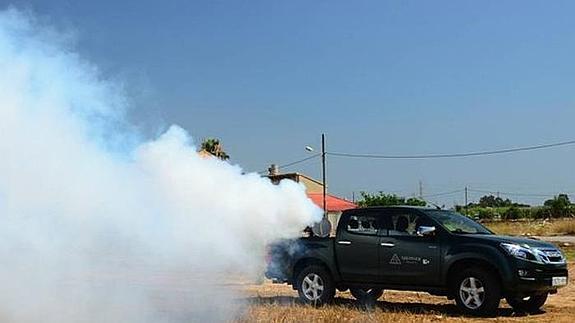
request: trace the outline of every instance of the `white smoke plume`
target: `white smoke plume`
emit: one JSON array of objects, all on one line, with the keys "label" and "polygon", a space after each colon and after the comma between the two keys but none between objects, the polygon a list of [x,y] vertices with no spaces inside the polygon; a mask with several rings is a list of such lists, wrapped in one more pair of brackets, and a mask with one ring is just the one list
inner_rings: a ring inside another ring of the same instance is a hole
[{"label": "white smoke plume", "polygon": [[64,35],[47,26],[38,23],[32,16],[14,9],[0,10],[0,288],[0,322],[177,322],[230,320],[239,311],[233,294],[222,281],[239,274],[256,276],[261,269],[265,245],[280,238],[298,237],[302,228],[320,219],[321,213],[306,196],[303,187],[291,181],[275,185],[255,174],[242,174],[241,168],[215,159],[199,158],[188,134],[181,127],[173,126],[156,140],[144,141],[123,120],[128,103],[116,83],[103,80],[96,67],[79,57]]}]

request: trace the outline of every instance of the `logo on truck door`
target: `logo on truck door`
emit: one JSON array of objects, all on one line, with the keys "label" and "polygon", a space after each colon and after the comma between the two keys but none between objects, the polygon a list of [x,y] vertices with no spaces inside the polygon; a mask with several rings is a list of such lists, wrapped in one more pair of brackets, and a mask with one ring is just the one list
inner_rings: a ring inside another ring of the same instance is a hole
[{"label": "logo on truck door", "polygon": [[402,264],[400,259],[398,255],[396,254],[394,254],[391,259],[389,263],[392,264],[396,265],[400,265]]},{"label": "logo on truck door", "polygon": [[389,262],[389,264],[398,265],[407,264],[418,265],[422,264],[427,266],[430,262],[430,260],[428,259],[415,256],[398,256],[398,254],[393,254]]}]

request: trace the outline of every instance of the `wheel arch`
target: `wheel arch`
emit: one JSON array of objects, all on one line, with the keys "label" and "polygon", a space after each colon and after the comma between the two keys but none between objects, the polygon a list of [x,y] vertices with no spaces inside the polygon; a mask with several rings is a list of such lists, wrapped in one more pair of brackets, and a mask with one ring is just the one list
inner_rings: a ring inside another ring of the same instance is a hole
[{"label": "wheel arch", "polygon": [[293,288],[297,290],[297,278],[301,271],[307,267],[311,265],[315,265],[323,267],[327,272],[331,275],[332,279],[335,279],[334,274],[330,267],[327,263],[320,259],[312,257],[306,257],[300,259],[294,264],[292,274]]},{"label": "wheel arch", "polygon": [[476,243],[470,244],[465,243],[458,244],[449,250],[445,256],[444,268],[442,271],[442,281],[448,288],[451,280],[454,276],[462,267],[471,266],[479,266],[494,272],[501,284],[502,290],[506,290],[514,280],[514,276],[513,265],[507,257],[499,250],[494,246]]},{"label": "wheel arch", "polygon": [[457,277],[457,273],[462,271],[468,268],[480,268],[490,272],[493,274],[501,285],[502,287],[503,279],[503,275],[499,267],[495,265],[492,261],[484,258],[474,256],[476,257],[464,257],[453,261],[449,267],[446,271],[445,281],[449,291],[451,291],[451,287],[453,286],[455,278]]}]

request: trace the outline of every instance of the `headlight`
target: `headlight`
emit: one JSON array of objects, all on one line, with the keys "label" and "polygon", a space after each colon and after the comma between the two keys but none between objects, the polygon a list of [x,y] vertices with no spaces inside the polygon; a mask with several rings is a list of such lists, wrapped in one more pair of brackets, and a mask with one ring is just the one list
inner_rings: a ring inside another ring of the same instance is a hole
[{"label": "headlight", "polygon": [[501,247],[510,255],[516,258],[528,261],[539,263],[544,263],[534,250],[530,250],[529,246],[524,246],[516,244],[508,243],[500,243]]}]

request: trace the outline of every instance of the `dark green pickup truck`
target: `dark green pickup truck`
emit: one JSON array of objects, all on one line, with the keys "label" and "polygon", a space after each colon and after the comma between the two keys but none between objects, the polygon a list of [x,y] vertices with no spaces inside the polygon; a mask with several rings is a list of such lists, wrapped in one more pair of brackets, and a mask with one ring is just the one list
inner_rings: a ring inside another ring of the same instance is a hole
[{"label": "dark green pickup truck", "polygon": [[347,210],[341,215],[335,238],[312,237],[279,242],[269,247],[267,277],[278,283],[288,283],[298,290],[301,301],[312,304],[323,304],[332,300],[337,290],[344,291],[349,289],[353,296],[363,301],[374,300],[382,295],[384,289],[421,291],[454,299],[459,307],[466,313],[474,315],[495,315],[501,299],[505,298],[515,310],[525,312],[536,311],[544,304],[548,296],[567,284],[568,276],[566,260],[561,251],[552,244],[536,240],[496,235],[480,224],[453,211],[411,207],[378,207]]}]

